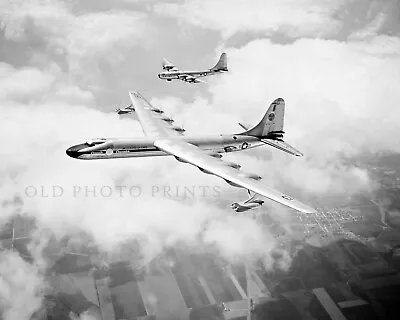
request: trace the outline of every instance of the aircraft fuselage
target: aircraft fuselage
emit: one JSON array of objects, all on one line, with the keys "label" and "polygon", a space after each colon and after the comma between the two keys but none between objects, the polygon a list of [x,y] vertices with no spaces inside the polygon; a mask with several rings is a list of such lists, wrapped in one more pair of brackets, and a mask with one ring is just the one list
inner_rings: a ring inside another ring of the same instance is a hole
[{"label": "aircraft fuselage", "polygon": [[[142,138],[103,138],[90,141],[73,146],[66,150],[67,155],[74,158],[87,160],[102,159],[127,158],[138,157],[161,156],[170,156],[168,154],[154,146],[154,142],[159,139],[144,137]],[[213,136],[204,136],[192,137],[188,136],[176,138],[199,147],[212,155],[222,153],[238,151],[258,147],[265,144],[255,137],[242,135],[215,135]]]},{"label": "aircraft fuselage", "polygon": [[186,76],[198,78],[217,74],[228,70],[221,70],[215,71],[211,70],[195,71],[184,71],[178,70],[180,71],[165,71],[158,74],[158,78],[168,80],[176,79],[180,79],[185,80],[183,79],[187,77]]}]

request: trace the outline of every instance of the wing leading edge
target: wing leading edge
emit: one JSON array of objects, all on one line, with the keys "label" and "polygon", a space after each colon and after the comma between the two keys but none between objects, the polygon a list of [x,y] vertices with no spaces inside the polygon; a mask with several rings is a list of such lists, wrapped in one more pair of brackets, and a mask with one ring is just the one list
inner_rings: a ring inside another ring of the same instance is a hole
[{"label": "wing leading edge", "polygon": [[274,201],[286,206],[304,213],[314,213],[316,210],[289,196],[271,188],[254,179],[250,178],[243,172],[231,167],[223,161],[214,157],[209,156],[197,147],[183,141],[162,139],[154,142],[154,145],[158,148],[176,157],[232,183],[243,187]]},{"label": "wing leading edge", "polygon": [[164,111],[151,105],[144,97],[137,92],[131,91],[129,94],[136,113],[138,119],[142,127],[143,131],[145,135],[157,138],[163,137],[164,138],[166,137],[181,136],[185,130],[183,128],[172,125],[174,120],[164,115]]}]

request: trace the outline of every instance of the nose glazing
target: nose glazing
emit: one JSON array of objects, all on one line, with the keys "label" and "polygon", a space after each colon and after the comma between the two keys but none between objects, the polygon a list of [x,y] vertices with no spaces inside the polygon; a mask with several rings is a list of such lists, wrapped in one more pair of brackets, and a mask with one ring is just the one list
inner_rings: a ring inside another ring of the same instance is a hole
[{"label": "nose glazing", "polygon": [[85,144],[79,144],[81,145],[76,145],[71,147],[66,150],[66,154],[71,157],[73,158],[77,158],[80,154],[79,150],[80,150],[85,147]]},{"label": "nose glazing", "polygon": [[78,153],[75,149],[74,151],[74,147],[70,147],[72,148],[68,148],[66,151],[66,154],[71,157],[74,158],[78,157],[77,156],[77,152]]}]

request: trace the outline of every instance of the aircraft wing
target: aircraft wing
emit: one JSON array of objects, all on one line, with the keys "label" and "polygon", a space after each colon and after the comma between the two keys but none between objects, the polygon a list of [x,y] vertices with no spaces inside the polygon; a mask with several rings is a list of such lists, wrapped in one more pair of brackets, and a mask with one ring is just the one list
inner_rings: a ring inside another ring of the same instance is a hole
[{"label": "aircraft wing", "polygon": [[232,164],[211,156],[194,145],[185,142],[181,140],[163,139],[154,142],[155,146],[163,151],[172,155],[184,162],[187,162],[201,169],[207,173],[213,174],[223,179],[232,184],[243,187],[267,198],[291,208],[306,213],[312,213],[316,210],[287,195],[271,188],[252,178],[244,172],[234,168]]},{"label": "aircraft wing", "polygon": [[138,119],[142,127],[143,131],[146,136],[159,137],[165,138],[166,137],[182,136],[185,130],[183,128],[173,125],[174,120],[164,114],[164,111],[151,105],[144,97],[137,92],[131,91],[129,94],[133,106]]},{"label": "aircraft wing", "polygon": [[206,83],[206,82],[195,77],[188,75],[186,76],[184,77],[186,78],[181,79],[187,82],[194,83]]}]

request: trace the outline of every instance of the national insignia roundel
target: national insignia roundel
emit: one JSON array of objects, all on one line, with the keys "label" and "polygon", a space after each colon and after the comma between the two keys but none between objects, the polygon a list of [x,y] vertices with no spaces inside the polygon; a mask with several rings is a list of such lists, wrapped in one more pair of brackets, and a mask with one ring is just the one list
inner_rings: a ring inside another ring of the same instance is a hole
[{"label": "national insignia roundel", "polygon": [[273,121],[275,117],[275,113],[270,113],[268,116],[268,120],[271,121]]}]

